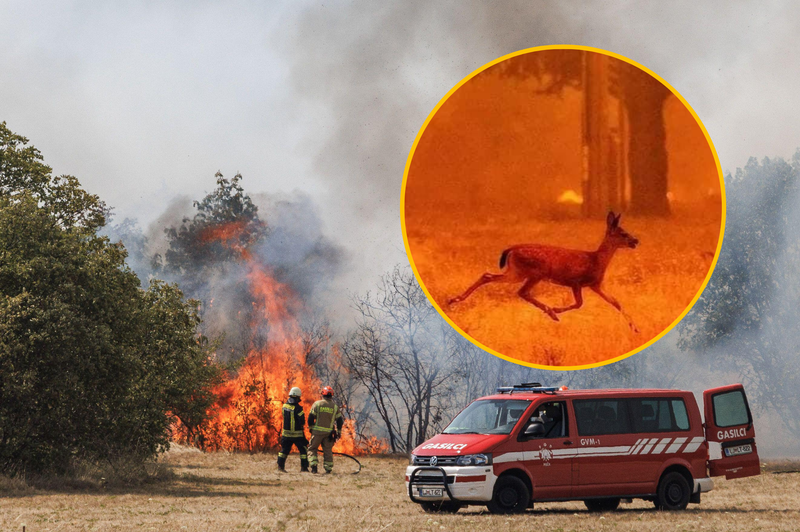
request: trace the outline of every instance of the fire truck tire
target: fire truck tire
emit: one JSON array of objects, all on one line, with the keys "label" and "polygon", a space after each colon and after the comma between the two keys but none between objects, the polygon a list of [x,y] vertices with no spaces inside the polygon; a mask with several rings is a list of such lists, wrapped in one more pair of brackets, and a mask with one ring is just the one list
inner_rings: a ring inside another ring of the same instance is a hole
[{"label": "fire truck tire", "polygon": [[589,512],[610,512],[616,510],[620,503],[620,498],[605,498],[601,499],[588,499],[583,501]]},{"label": "fire truck tire", "polygon": [[492,500],[487,503],[487,507],[491,513],[498,514],[522,513],[529,507],[531,494],[525,483],[520,479],[514,476],[508,475],[502,476],[496,481]]},{"label": "fire truck tire", "polygon": [[441,501],[439,502],[424,502],[420,504],[424,512],[429,513],[457,513],[462,506],[460,503],[451,501]]},{"label": "fire truck tire", "polygon": [[654,501],[655,507],[659,510],[663,510],[674,511],[683,510],[687,507],[691,497],[691,487],[685,476],[675,470],[664,475],[661,479],[658,486],[656,497]]}]

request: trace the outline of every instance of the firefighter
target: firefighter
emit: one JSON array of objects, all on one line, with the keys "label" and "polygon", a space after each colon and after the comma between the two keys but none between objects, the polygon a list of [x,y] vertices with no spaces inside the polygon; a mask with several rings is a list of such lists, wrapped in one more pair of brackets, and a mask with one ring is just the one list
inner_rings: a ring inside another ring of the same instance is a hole
[{"label": "firefighter", "polygon": [[285,472],[285,467],[286,459],[291,450],[293,445],[297,447],[301,461],[301,472],[308,472],[308,467],[309,463],[307,455],[307,449],[308,441],[304,433],[305,419],[303,410],[300,404],[301,390],[297,387],[293,387],[290,391],[288,400],[283,406],[283,429],[281,435],[281,449],[279,453],[277,462],[279,470]]},{"label": "firefighter", "polygon": [[312,437],[309,449],[309,460],[312,473],[318,473],[318,447],[322,445],[325,474],[331,473],[333,468],[333,445],[340,435],[344,420],[339,408],[333,401],[333,389],[329,386],[325,386],[321,391],[322,399],[317,401],[313,404],[309,415],[308,422]]}]

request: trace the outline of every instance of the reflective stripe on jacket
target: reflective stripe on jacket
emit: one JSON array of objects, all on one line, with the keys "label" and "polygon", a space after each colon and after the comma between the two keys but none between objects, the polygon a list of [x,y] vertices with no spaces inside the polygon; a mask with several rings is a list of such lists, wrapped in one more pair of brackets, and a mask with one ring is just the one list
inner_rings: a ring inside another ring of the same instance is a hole
[{"label": "reflective stripe on jacket", "polygon": [[301,405],[290,403],[283,404],[283,425],[282,436],[287,437],[304,437],[305,435],[304,431],[305,421],[304,413]]},{"label": "reflective stripe on jacket", "polygon": [[312,407],[310,413],[310,420],[313,419],[313,425],[310,427],[312,431],[323,433],[331,433],[335,425],[340,429],[343,422],[343,417],[337,405],[332,400],[322,399],[315,402]]}]

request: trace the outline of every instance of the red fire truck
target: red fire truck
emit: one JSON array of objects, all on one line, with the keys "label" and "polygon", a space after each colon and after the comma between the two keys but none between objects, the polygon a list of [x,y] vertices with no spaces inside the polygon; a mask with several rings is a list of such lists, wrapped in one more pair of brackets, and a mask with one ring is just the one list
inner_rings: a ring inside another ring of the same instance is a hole
[{"label": "red fire truck", "polygon": [[486,505],[493,513],[516,513],[533,506],[533,502],[583,500],[590,511],[613,511],[622,502],[638,498],[653,501],[658,509],[681,510],[700,501],[700,494],[713,488],[712,476],[724,476],[729,479],[760,474],[753,421],[743,386],[739,383],[704,391],[705,425],[692,392],[675,390],[570,390],[529,383],[496,389],[498,393],[474,401],[453,419],[443,432],[414,449],[406,474],[407,495],[427,511],[455,512],[464,505]]}]

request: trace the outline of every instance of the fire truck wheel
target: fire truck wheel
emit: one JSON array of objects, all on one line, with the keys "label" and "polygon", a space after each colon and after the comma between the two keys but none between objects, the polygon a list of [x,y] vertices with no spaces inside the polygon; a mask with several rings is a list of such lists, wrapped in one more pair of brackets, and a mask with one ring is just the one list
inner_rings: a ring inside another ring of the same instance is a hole
[{"label": "fire truck wheel", "polygon": [[491,513],[499,514],[522,513],[529,506],[530,500],[530,493],[524,482],[517,477],[508,475],[510,476],[501,476],[495,483],[493,499],[486,505]]},{"label": "fire truck wheel", "polygon": [[683,510],[687,507],[691,496],[691,491],[689,483],[685,477],[679,472],[673,471],[663,476],[658,486],[657,493],[654,503],[657,509],[670,511]]},{"label": "fire truck wheel", "polygon": [[586,499],[584,502],[589,512],[610,512],[616,510],[620,503],[620,498],[605,498],[601,499]]},{"label": "fire truck wheel", "polygon": [[451,501],[443,501],[439,502],[426,502],[420,503],[423,510],[427,513],[454,513],[458,512],[462,505],[459,503]]}]

